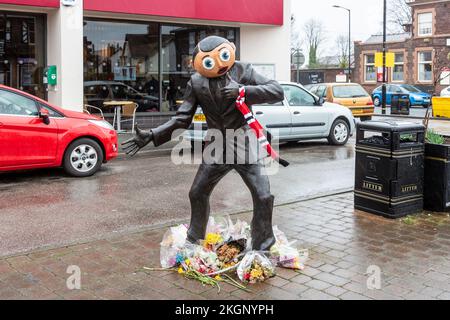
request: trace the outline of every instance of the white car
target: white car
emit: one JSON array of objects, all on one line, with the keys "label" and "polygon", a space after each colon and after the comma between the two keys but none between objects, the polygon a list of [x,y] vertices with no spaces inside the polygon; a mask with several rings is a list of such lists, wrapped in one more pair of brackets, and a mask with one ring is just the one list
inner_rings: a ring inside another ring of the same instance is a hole
[{"label": "white car", "polygon": [[[303,140],[320,139],[327,138],[330,143],[336,145],[345,145],[349,139],[355,132],[355,120],[350,109],[337,104],[325,102],[320,98],[311,93],[299,84],[286,82],[281,82],[285,95],[284,101],[277,104],[255,105],[252,108],[253,112],[257,119],[272,136],[280,142],[293,142]],[[185,135],[185,138],[193,144],[200,141],[204,141],[207,129],[206,120],[200,107],[196,114],[192,125]]]},{"label": "white car", "polygon": [[439,96],[444,97],[450,97],[450,87],[448,87],[446,88],[441,91],[441,95]]}]

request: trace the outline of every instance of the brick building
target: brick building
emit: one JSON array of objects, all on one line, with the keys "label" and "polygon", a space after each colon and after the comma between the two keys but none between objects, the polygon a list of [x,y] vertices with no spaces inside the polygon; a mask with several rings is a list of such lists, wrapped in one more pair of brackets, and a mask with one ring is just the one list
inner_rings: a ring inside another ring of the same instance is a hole
[{"label": "brick building", "polygon": [[[429,91],[439,92],[445,87],[450,85],[450,75],[445,77],[450,69],[450,0],[417,0],[408,2],[412,9],[412,24],[405,26],[405,33],[387,35],[387,51],[395,53],[395,68],[388,68],[387,82],[412,84]],[[375,68],[375,52],[382,52],[382,43],[383,37],[379,35],[374,35],[364,42],[355,42],[355,69],[354,79],[361,84],[370,92],[380,84],[377,74],[383,71]]]}]

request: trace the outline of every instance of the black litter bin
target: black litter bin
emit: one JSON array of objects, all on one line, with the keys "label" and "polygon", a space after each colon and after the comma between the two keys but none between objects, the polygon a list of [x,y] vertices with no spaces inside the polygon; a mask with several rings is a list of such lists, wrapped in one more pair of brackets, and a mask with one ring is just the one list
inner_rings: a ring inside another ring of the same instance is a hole
[{"label": "black litter bin", "polygon": [[411,108],[410,102],[409,95],[401,94],[393,94],[391,100],[391,114],[400,115],[410,115],[410,106]]},{"label": "black litter bin", "polygon": [[381,121],[370,121],[357,124],[357,131],[355,187],[355,208],[364,211],[390,218],[399,218],[411,214],[421,212],[423,208],[424,153],[425,128],[421,125],[407,122]]}]

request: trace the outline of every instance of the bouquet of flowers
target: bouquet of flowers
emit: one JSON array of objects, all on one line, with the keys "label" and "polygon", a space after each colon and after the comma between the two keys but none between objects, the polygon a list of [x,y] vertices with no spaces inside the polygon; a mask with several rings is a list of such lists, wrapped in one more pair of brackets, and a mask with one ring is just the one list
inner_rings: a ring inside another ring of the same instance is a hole
[{"label": "bouquet of flowers", "polygon": [[250,238],[250,233],[251,229],[249,224],[246,222],[239,220],[238,219],[234,225],[230,218],[228,218],[229,220],[228,224],[229,226],[225,238],[230,241],[233,241],[246,240],[247,243],[251,243]]},{"label": "bouquet of flowers", "polygon": [[290,246],[286,245],[281,245],[277,244],[272,247],[270,251],[271,257],[276,264],[280,267],[289,269],[300,270],[304,270],[304,264],[308,258],[308,251],[300,251]]},{"label": "bouquet of flowers", "polygon": [[209,274],[214,273],[220,270],[220,263],[216,253],[205,248],[200,246],[194,245],[184,251],[184,259],[181,263],[181,267],[187,270],[188,268],[196,271],[202,274]]},{"label": "bouquet of flowers", "polygon": [[218,248],[216,252],[217,252],[218,258],[221,263],[223,269],[228,269],[236,265],[239,261],[239,256],[245,249],[246,245],[246,241],[247,240],[243,239],[239,241],[231,241],[224,244]]},{"label": "bouquet of flowers", "polygon": [[208,223],[206,234],[216,234],[220,235],[223,239],[226,239],[226,235],[228,232],[230,226],[229,225],[230,221],[229,218],[219,216],[217,217],[210,217]]},{"label": "bouquet of flowers", "polygon": [[161,266],[164,268],[170,268],[174,267],[179,264],[179,259],[178,255],[184,247],[186,242],[187,232],[187,228],[184,224],[179,226],[170,228],[165,234],[161,243],[160,258]]},{"label": "bouquet of flowers", "polygon": [[308,251],[306,250],[300,251],[292,246],[296,243],[294,242],[289,242],[285,234],[279,230],[277,226],[274,227],[274,232],[276,239],[276,243],[270,250],[270,255],[273,262],[278,266],[284,268],[298,270],[303,270],[305,262],[308,258]]},{"label": "bouquet of flowers", "polygon": [[275,276],[275,268],[267,257],[263,254],[253,251],[246,254],[239,266],[237,272],[238,276],[241,281],[253,284],[258,282],[262,282],[274,276]]},{"label": "bouquet of flowers", "polygon": [[206,236],[204,241],[203,242],[203,247],[208,250],[213,251],[215,251],[224,241],[223,237],[220,234],[216,233],[208,233]]}]

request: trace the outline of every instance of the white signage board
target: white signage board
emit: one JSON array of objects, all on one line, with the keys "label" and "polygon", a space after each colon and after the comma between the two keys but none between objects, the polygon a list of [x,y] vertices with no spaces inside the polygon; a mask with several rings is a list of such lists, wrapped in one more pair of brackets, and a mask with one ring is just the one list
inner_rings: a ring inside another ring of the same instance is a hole
[{"label": "white signage board", "polygon": [[275,64],[252,64],[254,68],[258,73],[271,80],[275,80],[276,78],[276,69]]},{"label": "white signage board", "polygon": [[76,5],[76,1],[78,0],[61,0],[61,4],[65,6],[74,6]]},{"label": "white signage board", "polygon": [[440,77],[441,78],[440,85],[450,85],[450,71],[443,71]]},{"label": "white signage board", "polygon": [[336,75],[336,82],[339,83],[346,83],[347,81],[347,75],[345,74],[340,74]]}]

